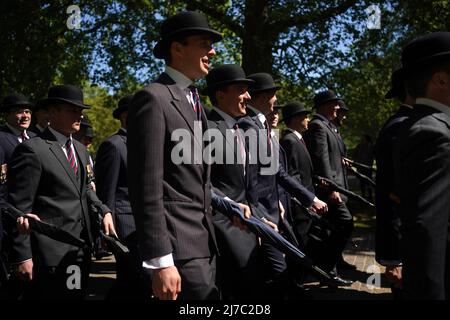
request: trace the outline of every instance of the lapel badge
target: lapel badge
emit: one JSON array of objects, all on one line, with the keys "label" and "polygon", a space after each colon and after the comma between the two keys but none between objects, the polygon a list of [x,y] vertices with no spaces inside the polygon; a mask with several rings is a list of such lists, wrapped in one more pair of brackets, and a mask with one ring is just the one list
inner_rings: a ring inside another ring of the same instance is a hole
[{"label": "lapel badge", "polygon": [[0,173],[0,184],[6,184],[7,180],[7,164],[2,164],[0,168],[1,168]]},{"label": "lapel badge", "polygon": [[87,164],[86,169],[88,181],[88,183],[94,182],[95,180],[94,172],[93,171],[92,166],[89,164]]}]

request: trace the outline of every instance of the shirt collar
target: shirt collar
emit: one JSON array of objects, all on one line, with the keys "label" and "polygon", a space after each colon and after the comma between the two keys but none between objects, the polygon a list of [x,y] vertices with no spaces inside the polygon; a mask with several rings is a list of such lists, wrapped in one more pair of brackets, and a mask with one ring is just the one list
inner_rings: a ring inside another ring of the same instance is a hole
[{"label": "shirt collar", "polygon": [[433,108],[445,114],[449,117],[450,117],[450,107],[443,104],[437,101],[431,99],[425,98],[420,98],[416,99],[416,104],[419,104],[428,106]]},{"label": "shirt collar", "polygon": [[68,137],[60,133],[54,129],[53,129],[49,126],[48,128],[50,131],[55,137],[59,143],[63,146],[66,144],[68,139],[71,139],[72,142],[72,137],[71,135]]},{"label": "shirt collar", "polygon": [[214,107],[214,110],[223,118],[226,123],[228,128],[233,128],[236,122],[236,121],[233,117],[221,110],[217,107]]},{"label": "shirt collar", "polygon": [[302,140],[302,136],[301,133],[296,130],[290,128],[286,128],[286,131],[289,131],[293,133],[301,140]]},{"label": "shirt collar", "polygon": [[185,89],[189,87],[193,83],[192,80],[185,76],[184,74],[177,70],[169,66],[166,66],[165,73],[169,75],[181,89]]}]

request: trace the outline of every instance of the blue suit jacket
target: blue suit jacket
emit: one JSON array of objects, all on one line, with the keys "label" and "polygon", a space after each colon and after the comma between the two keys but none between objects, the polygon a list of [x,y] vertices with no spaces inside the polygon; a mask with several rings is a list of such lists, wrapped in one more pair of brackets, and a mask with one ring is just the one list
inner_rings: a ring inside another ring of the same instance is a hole
[{"label": "blue suit jacket", "polygon": [[99,199],[111,209],[113,215],[117,233],[122,240],[136,230],[135,223],[131,208],[128,191],[127,172],[127,135],[125,131],[119,130],[116,134],[112,135],[101,144],[97,153],[94,170],[95,171],[97,192]]}]

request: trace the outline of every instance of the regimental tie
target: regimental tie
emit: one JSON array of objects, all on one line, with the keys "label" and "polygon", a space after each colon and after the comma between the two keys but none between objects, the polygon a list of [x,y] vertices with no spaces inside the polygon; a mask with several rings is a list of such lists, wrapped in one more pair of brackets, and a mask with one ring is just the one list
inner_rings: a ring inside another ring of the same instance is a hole
[{"label": "regimental tie", "polygon": [[67,158],[69,162],[70,165],[74,171],[75,175],[77,174],[78,170],[78,168],[75,156],[74,150],[72,146],[72,142],[70,138],[69,138],[66,143],[65,145],[67,154]]},{"label": "regimental tie", "polygon": [[202,105],[200,101],[200,99],[197,88],[194,86],[189,86],[189,88],[191,92],[193,100],[193,108],[196,115],[196,117],[197,121],[201,121],[202,117]]},{"label": "regimental tie", "polygon": [[29,137],[26,133],[25,131],[22,131],[19,137],[20,137],[21,141],[19,142],[23,142],[29,139]]}]

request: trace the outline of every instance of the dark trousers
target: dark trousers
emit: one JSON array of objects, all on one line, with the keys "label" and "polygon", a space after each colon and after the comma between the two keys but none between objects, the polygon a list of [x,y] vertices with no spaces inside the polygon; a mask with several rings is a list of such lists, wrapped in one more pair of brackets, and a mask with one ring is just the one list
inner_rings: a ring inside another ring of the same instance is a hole
[{"label": "dark trousers", "polygon": [[323,241],[318,245],[314,246],[312,254],[315,258],[316,263],[327,272],[335,273],[337,261],[342,258],[342,254],[350,238],[353,231],[353,218],[344,201],[338,204],[328,203],[329,211],[324,217],[328,222],[331,227],[323,233],[325,238],[319,240]]},{"label": "dark trousers", "polygon": [[216,256],[206,258],[201,258],[186,260],[176,260],[175,264],[181,277],[181,291],[177,299],[180,300],[217,300],[220,298],[218,289],[216,285]]},{"label": "dark trousers", "polygon": [[115,252],[113,251],[116,261],[116,282],[113,288],[108,294],[107,299],[116,300],[149,300],[151,297],[151,282],[150,275],[144,272],[142,265],[142,260],[139,255],[136,236],[138,235],[134,232],[124,239],[123,242],[128,248],[130,252],[126,254]]},{"label": "dark trousers", "polygon": [[25,291],[23,297],[24,300],[82,300],[86,297],[90,266],[90,253],[85,254],[80,253],[76,261],[72,263],[65,263],[64,265],[56,267],[34,266],[33,271],[33,280],[26,284]]}]

